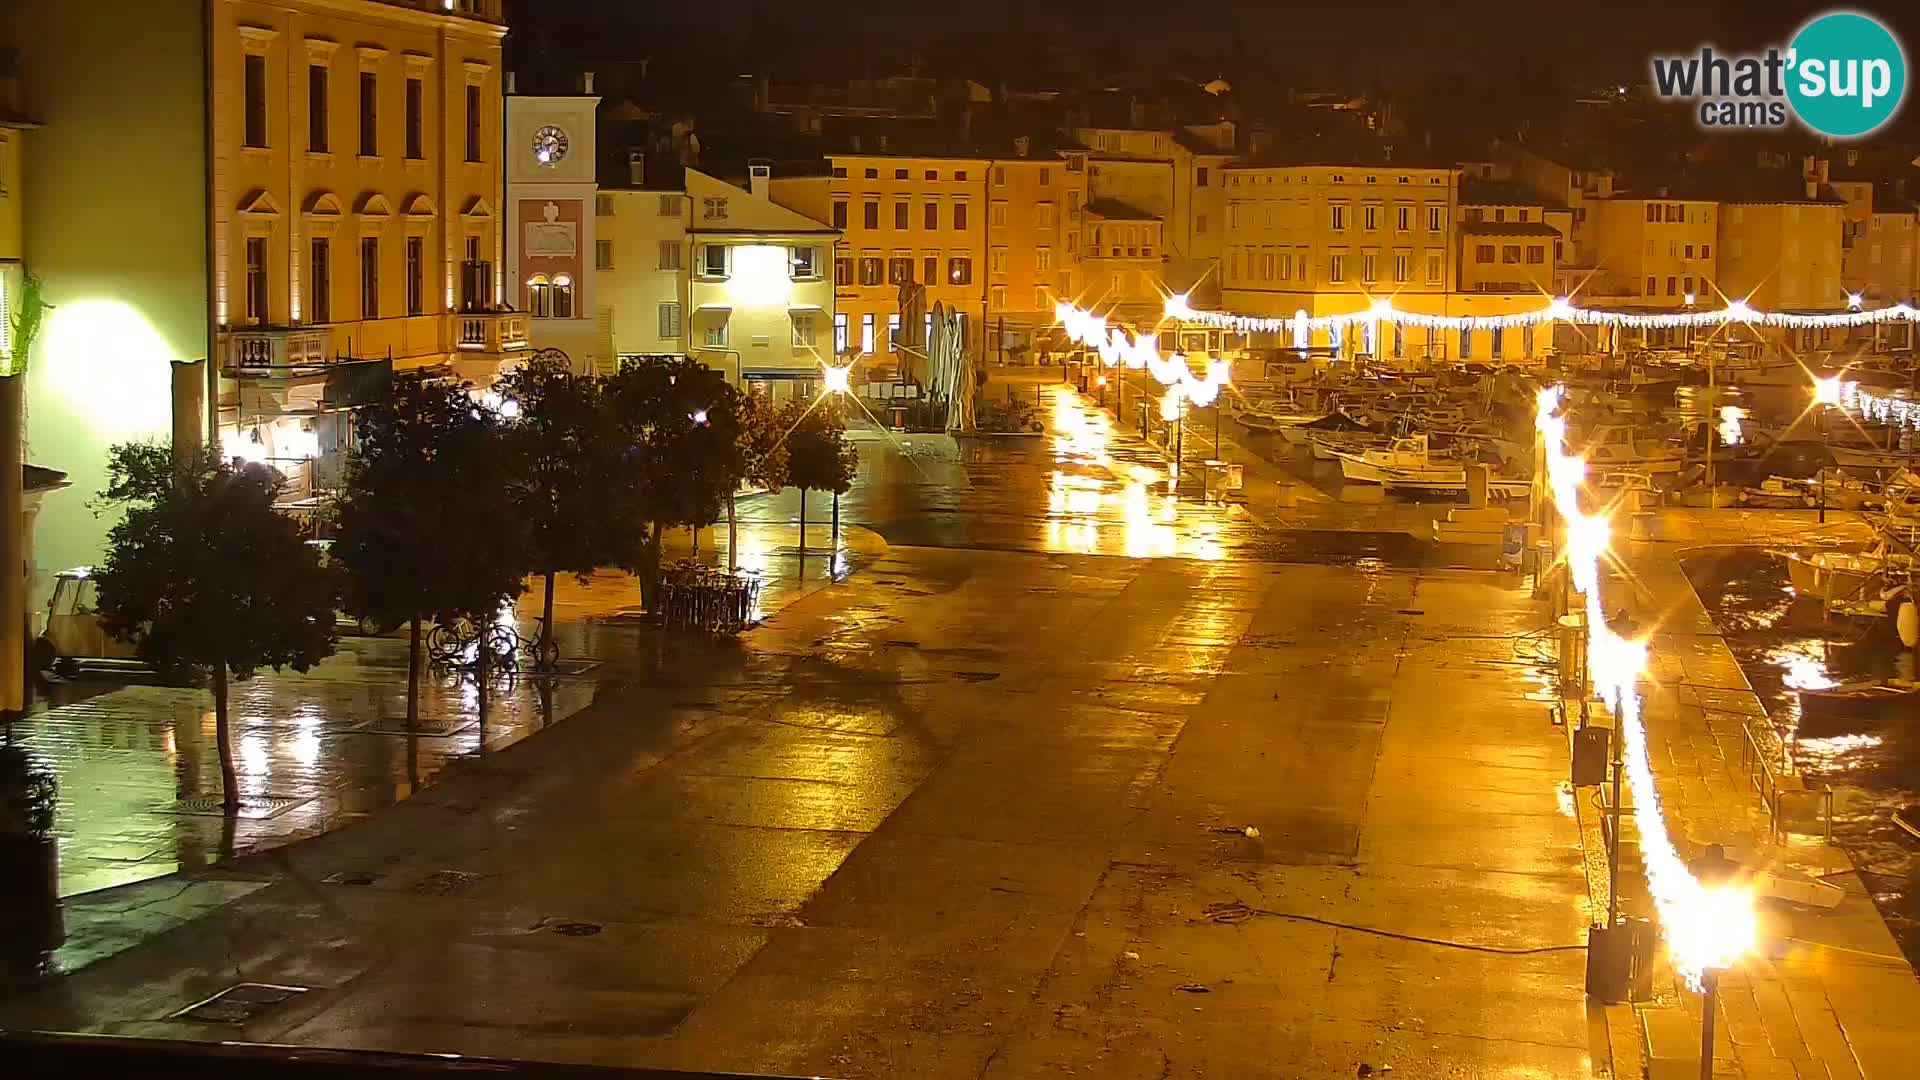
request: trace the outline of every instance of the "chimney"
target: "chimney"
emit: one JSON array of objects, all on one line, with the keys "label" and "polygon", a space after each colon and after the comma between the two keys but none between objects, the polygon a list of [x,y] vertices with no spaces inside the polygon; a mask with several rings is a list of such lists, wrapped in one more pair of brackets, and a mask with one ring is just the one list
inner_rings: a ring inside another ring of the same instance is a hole
[{"label": "chimney", "polygon": [[587,71],[582,73],[580,81],[582,95],[593,95],[595,92],[595,74],[591,71]]},{"label": "chimney", "polygon": [[1846,165],[1850,167],[1857,166],[1859,157],[1858,147],[1849,147],[1844,150],[1844,160]]},{"label": "chimney", "polygon": [[645,187],[645,152],[640,150],[629,150],[628,155],[629,182],[635,187]]},{"label": "chimney", "polygon": [[510,96],[516,94],[516,73],[510,70],[505,72],[504,81],[504,94]]},{"label": "chimney", "polygon": [[1031,142],[1028,136],[1023,135],[1013,138],[1013,149],[1016,157],[1024,159],[1029,156]]},{"label": "chimney", "polygon": [[1830,161],[1825,158],[1816,159],[1815,168],[1815,177],[1818,183],[1824,187],[1830,183]]},{"label": "chimney", "polygon": [[1820,186],[1817,180],[1812,176],[1808,176],[1805,181],[1805,198],[1809,201],[1819,198]]},{"label": "chimney", "polygon": [[765,199],[770,198],[770,179],[771,173],[770,166],[763,164],[751,164],[749,168],[749,190],[756,198]]}]

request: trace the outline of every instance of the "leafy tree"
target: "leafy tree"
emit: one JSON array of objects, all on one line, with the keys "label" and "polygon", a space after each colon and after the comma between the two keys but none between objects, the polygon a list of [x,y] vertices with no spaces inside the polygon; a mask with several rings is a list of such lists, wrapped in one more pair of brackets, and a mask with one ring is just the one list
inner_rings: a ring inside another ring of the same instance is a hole
[{"label": "leafy tree", "polygon": [[837,541],[839,496],[850,488],[858,466],[858,450],[847,441],[837,399],[830,398],[814,403],[793,402],[788,411],[792,417],[786,438],[788,461],[785,485],[800,488],[800,548],[805,551],[807,495],[810,490],[828,490],[833,492],[834,529]]},{"label": "leafy tree", "polygon": [[450,623],[463,617],[483,628],[491,626],[499,608],[522,592],[528,567],[528,527],[515,504],[515,476],[502,420],[494,409],[475,401],[468,386],[413,379],[396,379],[391,397],[359,414],[360,445],[350,461],[345,488],[335,508],[338,535],[332,553],[347,575],[347,610],[380,624],[409,626],[408,723],[417,723],[422,623],[429,619]]},{"label": "leafy tree", "polygon": [[262,666],[304,671],[334,651],[335,592],[332,578],[291,518],[273,509],[285,478],[264,464],[229,466],[201,448],[176,461],[168,446],[128,442],[109,451],[109,485],[101,497],[124,507],[126,516],[109,532],[106,557],[96,573],[101,622],[109,633],[134,643],[139,656],[163,674],[206,668],[210,673],[225,804],[231,811],[239,804],[229,731],[228,676],[244,681]]},{"label": "leafy tree", "polygon": [[[775,492],[785,489],[789,463],[783,412],[766,399],[752,394],[741,394],[740,398],[739,433],[738,439],[743,459],[745,481]],[[737,537],[736,486],[727,496],[727,510],[729,525],[729,568],[737,568]]]},{"label": "leafy tree", "polygon": [[513,371],[496,384],[495,391],[515,412],[506,429],[510,456],[516,467],[514,494],[518,515],[527,523],[530,569],[544,577],[542,655],[553,633],[553,609],[556,574],[571,573],[583,580],[597,567],[618,562],[624,553],[614,526],[618,516],[604,512],[608,493],[615,489],[616,435],[597,378],[575,375],[565,363],[533,361]]},{"label": "leafy tree", "polygon": [[742,396],[718,372],[690,359],[650,356],[626,360],[605,386],[608,407],[618,434],[620,493],[610,501],[617,518],[616,527],[640,539],[626,564],[641,577],[643,602],[651,605],[657,592],[665,531],[678,526],[702,527],[712,524],[746,472],[747,454],[741,443]]}]

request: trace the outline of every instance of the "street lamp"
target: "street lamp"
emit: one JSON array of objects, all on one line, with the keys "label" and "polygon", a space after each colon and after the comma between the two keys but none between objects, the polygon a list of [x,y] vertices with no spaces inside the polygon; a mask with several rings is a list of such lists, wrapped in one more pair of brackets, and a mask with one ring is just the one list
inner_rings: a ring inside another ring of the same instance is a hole
[{"label": "street lamp", "polygon": [[1838,375],[1825,378],[1817,378],[1814,382],[1813,404],[1819,408],[1823,453],[1820,465],[1818,505],[1818,522],[1824,524],[1826,520],[1827,498],[1827,474],[1831,460],[1829,410],[1841,402],[1841,379]]}]

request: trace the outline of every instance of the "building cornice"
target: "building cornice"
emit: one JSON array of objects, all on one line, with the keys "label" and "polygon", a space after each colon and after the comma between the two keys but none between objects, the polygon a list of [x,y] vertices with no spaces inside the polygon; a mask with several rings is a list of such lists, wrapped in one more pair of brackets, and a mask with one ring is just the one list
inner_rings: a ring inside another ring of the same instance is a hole
[{"label": "building cornice", "polygon": [[[497,45],[509,30],[505,23],[497,23],[455,11],[439,10],[386,0],[283,0],[285,6],[295,9],[331,13],[369,21],[382,21],[403,26],[446,31],[452,34]],[[236,0],[220,0],[231,5]]]}]

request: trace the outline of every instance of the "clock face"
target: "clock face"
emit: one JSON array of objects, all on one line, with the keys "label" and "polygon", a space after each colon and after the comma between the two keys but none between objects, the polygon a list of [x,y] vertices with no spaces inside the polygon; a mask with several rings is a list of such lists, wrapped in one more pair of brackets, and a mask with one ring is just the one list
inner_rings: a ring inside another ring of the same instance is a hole
[{"label": "clock face", "polygon": [[534,132],[532,140],[532,149],[534,157],[540,164],[550,166],[558,164],[568,153],[569,144],[567,134],[558,127],[551,125],[543,125]]}]

